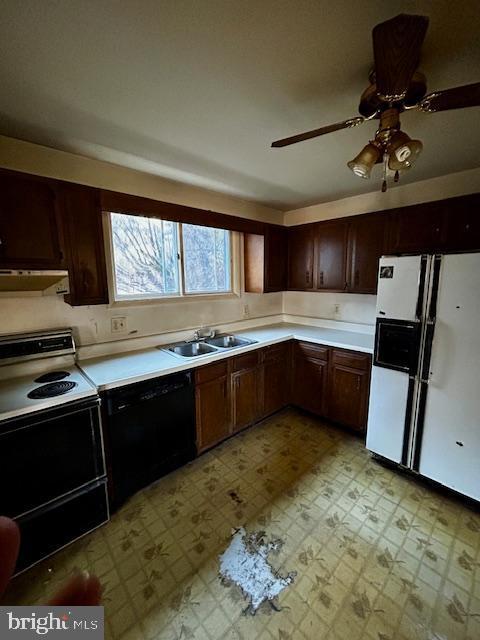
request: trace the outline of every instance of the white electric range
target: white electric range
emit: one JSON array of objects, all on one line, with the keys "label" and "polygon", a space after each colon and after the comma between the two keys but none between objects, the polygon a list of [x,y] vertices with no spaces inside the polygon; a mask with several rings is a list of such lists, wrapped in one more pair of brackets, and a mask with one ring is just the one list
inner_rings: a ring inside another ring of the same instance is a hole
[{"label": "white electric range", "polygon": [[71,329],[26,334],[0,336],[0,486],[4,488],[0,495],[0,514],[13,518],[18,523],[21,533],[21,545],[16,568],[17,574],[106,522],[109,518],[106,471],[99,398],[96,388],[75,365],[75,346]]},{"label": "white electric range", "polygon": [[0,421],[51,408],[86,398],[97,396],[97,390],[75,364],[75,346],[71,330],[61,330],[0,336]]}]

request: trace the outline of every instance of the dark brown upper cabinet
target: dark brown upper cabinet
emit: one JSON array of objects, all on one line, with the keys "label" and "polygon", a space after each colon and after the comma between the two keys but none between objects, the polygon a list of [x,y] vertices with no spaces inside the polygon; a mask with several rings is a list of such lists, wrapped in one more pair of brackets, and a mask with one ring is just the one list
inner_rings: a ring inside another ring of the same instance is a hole
[{"label": "dark brown upper cabinet", "polygon": [[316,225],[314,249],[314,256],[315,264],[314,268],[315,284],[315,288],[319,290],[340,291],[345,291],[347,287],[346,272],[346,259],[348,224],[344,221],[335,221]]},{"label": "dark brown upper cabinet", "polygon": [[244,239],[245,292],[261,293],[276,292],[285,290],[287,285],[287,229],[276,225],[266,225],[264,235],[245,233]]},{"label": "dark brown upper cabinet", "polygon": [[9,172],[1,172],[0,177],[0,267],[15,269],[64,269],[65,267],[60,219],[61,215],[57,183],[53,180]]},{"label": "dark brown upper cabinet", "polygon": [[446,225],[447,219],[446,210],[440,201],[405,207],[388,212],[389,222],[388,247],[389,253],[399,253],[406,254],[446,250]]},{"label": "dark brown upper cabinet", "polygon": [[308,224],[295,227],[291,227],[288,231],[288,290],[313,290],[314,242],[314,233],[315,225]]},{"label": "dark brown upper cabinet", "polygon": [[70,288],[70,294],[64,298],[71,306],[102,304],[108,304],[108,291],[100,199],[99,190],[90,187],[73,184],[63,184],[61,188],[62,202],[62,210]]},{"label": "dark brown upper cabinet", "polygon": [[446,211],[446,241],[450,249],[456,251],[467,251],[471,250],[478,251],[480,248],[480,198],[479,194],[474,194],[442,201]]},{"label": "dark brown upper cabinet", "polygon": [[384,212],[379,213],[362,215],[351,219],[348,232],[347,271],[347,290],[352,293],[373,294],[377,292],[377,280],[379,260],[385,250],[385,240],[388,217]]}]

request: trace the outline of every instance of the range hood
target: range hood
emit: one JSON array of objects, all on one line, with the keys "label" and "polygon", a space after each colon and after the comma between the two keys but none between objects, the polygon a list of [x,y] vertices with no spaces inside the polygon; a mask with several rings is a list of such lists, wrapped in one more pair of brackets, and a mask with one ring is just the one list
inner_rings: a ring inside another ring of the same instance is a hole
[{"label": "range hood", "polygon": [[37,291],[37,295],[61,295],[69,293],[68,278],[68,272],[65,270],[22,270],[0,269],[0,293],[25,293],[30,292],[33,296]]}]

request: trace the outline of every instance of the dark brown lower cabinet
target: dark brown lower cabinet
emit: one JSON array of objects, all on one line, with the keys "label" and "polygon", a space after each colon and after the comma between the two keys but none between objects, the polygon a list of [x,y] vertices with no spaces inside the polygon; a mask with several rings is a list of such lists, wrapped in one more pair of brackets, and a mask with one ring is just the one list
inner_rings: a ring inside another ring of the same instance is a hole
[{"label": "dark brown lower cabinet", "polygon": [[295,405],[319,415],[325,415],[325,402],[327,386],[328,362],[328,349],[321,346],[303,342],[299,342],[294,347],[292,386],[292,400]]},{"label": "dark brown lower cabinet", "polygon": [[370,367],[370,356],[362,354],[333,349],[330,355],[330,363],[328,379],[327,410],[327,415],[331,420],[342,424],[359,431],[364,431],[366,426],[369,391]]},{"label": "dark brown lower cabinet", "polygon": [[369,355],[300,341],[292,343],[284,343],[256,350],[201,367],[195,371],[196,389],[196,411],[197,451],[201,453],[243,429],[291,404],[359,431],[365,430],[367,413],[371,359]]},{"label": "dark brown lower cabinet", "polygon": [[230,407],[230,380],[227,361],[211,364],[196,370],[195,374],[196,380],[195,396],[196,400],[196,414],[197,448],[199,453],[219,443],[229,436],[231,432]]},{"label": "dark brown lower cabinet", "polygon": [[290,400],[291,358],[291,343],[283,343],[278,345],[273,345],[263,350],[263,363],[262,374],[263,378],[261,386],[263,387],[263,407],[262,416],[267,416],[274,413],[289,404]]},{"label": "dark brown lower cabinet", "polygon": [[258,401],[259,375],[259,371],[257,367],[240,371],[232,374],[232,422],[233,432],[235,433],[255,422],[259,414]]},{"label": "dark brown lower cabinet", "polygon": [[231,377],[232,401],[232,429],[234,433],[250,425],[258,419],[261,415],[260,395],[261,379],[260,370],[258,365],[259,361],[259,352],[257,350],[235,357],[231,359],[232,376]]},{"label": "dark brown lower cabinet", "polygon": [[293,404],[311,412],[359,431],[364,431],[366,424],[370,374],[370,355],[338,349],[333,349],[308,343],[298,342],[294,349],[292,400]]}]

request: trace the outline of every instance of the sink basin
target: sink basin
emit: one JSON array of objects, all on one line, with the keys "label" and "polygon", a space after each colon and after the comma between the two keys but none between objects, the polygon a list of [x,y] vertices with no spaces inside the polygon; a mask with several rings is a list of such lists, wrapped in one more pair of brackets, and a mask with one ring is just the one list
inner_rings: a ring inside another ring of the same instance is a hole
[{"label": "sink basin", "polygon": [[209,345],[213,345],[218,348],[229,349],[257,343],[255,342],[257,341],[249,339],[240,337],[233,335],[221,335],[216,337],[207,339],[206,342]]},{"label": "sink basin", "polygon": [[179,356],[186,357],[196,357],[207,354],[216,352],[216,348],[204,342],[191,342],[189,343],[183,343],[166,348],[167,351]]}]

